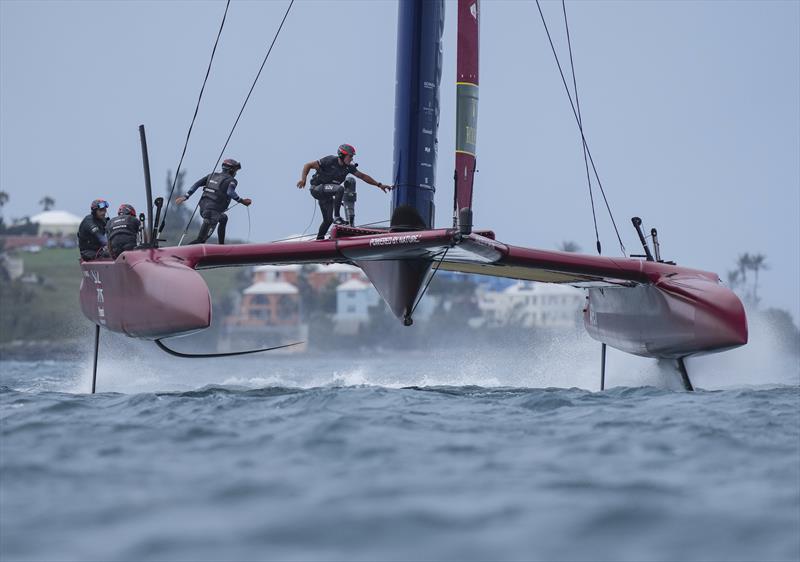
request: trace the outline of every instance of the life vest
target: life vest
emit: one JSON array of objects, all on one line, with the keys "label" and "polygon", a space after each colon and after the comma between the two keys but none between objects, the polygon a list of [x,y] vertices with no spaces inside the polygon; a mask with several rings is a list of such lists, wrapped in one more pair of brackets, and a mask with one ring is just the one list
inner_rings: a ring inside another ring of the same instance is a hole
[{"label": "life vest", "polygon": [[203,193],[200,202],[203,207],[213,209],[223,213],[228,208],[231,199],[227,194],[229,183],[235,179],[230,174],[217,172],[210,174],[203,189]]},{"label": "life vest", "polygon": [[129,215],[118,215],[110,220],[106,226],[106,230],[110,248],[119,248],[123,250],[133,249],[136,245],[137,241],[137,237],[141,223],[136,217]]}]

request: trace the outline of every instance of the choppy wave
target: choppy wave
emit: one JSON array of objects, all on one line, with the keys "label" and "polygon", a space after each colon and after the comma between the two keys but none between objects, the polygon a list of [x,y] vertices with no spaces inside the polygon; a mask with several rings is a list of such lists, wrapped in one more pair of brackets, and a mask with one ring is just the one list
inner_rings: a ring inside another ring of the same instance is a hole
[{"label": "choppy wave", "polygon": [[[356,360],[344,371],[333,365],[347,362],[346,356],[278,360],[267,371],[256,362],[239,363],[223,372],[214,364],[188,371],[168,366],[156,372],[105,366],[101,380],[106,389],[134,389],[149,385],[173,390],[123,393],[108,390],[94,396],[72,392],[86,386],[85,364],[3,363],[0,397],[0,560],[591,560],[797,560],[800,553],[800,395],[797,384],[773,384],[683,393],[655,387],[616,387],[601,393],[581,388],[535,388],[501,383],[533,375],[485,365],[473,367],[499,384],[492,386],[473,384],[473,376],[426,368],[424,361],[386,362]],[[217,381],[192,387],[188,381]]]}]

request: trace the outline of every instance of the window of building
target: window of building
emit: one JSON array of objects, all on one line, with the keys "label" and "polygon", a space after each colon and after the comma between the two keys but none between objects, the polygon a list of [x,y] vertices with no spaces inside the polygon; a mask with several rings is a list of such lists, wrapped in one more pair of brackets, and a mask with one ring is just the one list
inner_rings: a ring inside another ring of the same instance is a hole
[{"label": "window of building", "polygon": [[267,308],[254,308],[249,311],[249,315],[251,319],[269,320],[271,316],[271,310]]}]

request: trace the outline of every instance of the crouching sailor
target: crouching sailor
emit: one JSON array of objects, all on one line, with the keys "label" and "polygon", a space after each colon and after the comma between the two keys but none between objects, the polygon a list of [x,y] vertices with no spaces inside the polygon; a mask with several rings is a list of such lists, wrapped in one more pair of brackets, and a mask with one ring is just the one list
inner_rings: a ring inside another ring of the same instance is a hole
[{"label": "crouching sailor", "polygon": [[[334,221],[338,224],[344,223],[340,216],[340,211],[343,199],[347,193],[347,208],[349,221],[354,216],[355,196],[355,180],[346,177],[351,174],[369,184],[376,186],[384,192],[391,190],[392,186],[382,184],[363,172],[358,171],[357,164],[352,163],[356,152],[354,146],[347,144],[343,144],[338,147],[337,156],[330,155],[308,163],[304,165],[300,179],[297,183],[297,187],[301,189],[305,187],[308,174],[313,168],[316,172],[311,181],[311,196],[318,200],[323,219],[318,231],[317,240],[324,239],[326,232]],[[353,225],[354,217],[349,224]]]},{"label": "crouching sailor", "polygon": [[252,199],[240,197],[236,192],[238,182],[235,178],[237,171],[241,169],[241,164],[233,159],[225,159],[222,164],[222,171],[218,173],[212,173],[200,179],[191,186],[185,197],[179,197],[174,201],[179,205],[188,199],[198,188],[203,187],[203,192],[199,204],[200,212],[203,222],[198,237],[189,244],[201,244],[206,242],[216,226],[219,244],[224,244],[228,217],[225,213],[232,199],[246,206],[252,203]]},{"label": "crouching sailor", "polygon": [[91,202],[90,213],[81,222],[77,233],[79,248],[81,259],[88,261],[109,256],[106,249],[107,242],[106,231],[108,202],[102,199],[97,199]]},{"label": "crouching sailor", "polygon": [[136,215],[134,207],[128,204],[122,204],[118,210],[118,215],[109,221],[106,228],[109,250],[112,258],[116,259],[122,252],[134,249],[137,244],[137,240],[141,224]]}]

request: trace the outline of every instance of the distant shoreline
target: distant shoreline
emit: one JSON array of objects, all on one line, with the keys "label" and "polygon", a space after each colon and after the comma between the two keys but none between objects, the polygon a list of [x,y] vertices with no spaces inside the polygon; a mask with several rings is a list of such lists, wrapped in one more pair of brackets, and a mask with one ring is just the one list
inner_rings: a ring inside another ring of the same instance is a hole
[{"label": "distant shoreline", "polygon": [[16,340],[0,344],[0,360],[38,360],[43,359],[54,360],[65,359],[69,360],[81,358],[85,353],[86,341],[78,339],[70,339],[68,340]]}]

